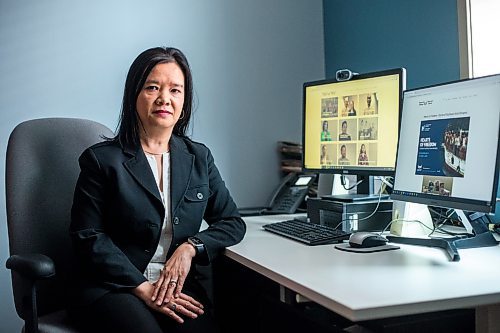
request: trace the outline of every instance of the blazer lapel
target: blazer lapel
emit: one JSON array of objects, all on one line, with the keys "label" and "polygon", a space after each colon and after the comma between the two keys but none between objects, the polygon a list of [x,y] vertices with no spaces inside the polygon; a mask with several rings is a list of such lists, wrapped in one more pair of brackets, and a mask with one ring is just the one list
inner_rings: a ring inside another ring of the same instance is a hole
[{"label": "blazer lapel", "polygon": [[162,203],[161,197],[152,172],[149,164],[144,154],[139,149],[135,150],[128,148],[124,148],[125,152],[133,155],[134,157],[124,162],[124,166],[144,189],[155,197]]},{"label": "blazer lapel", "polygon": [[188,187],[191,177],[194,160],[194,155],[188,152],[185,147],[184,142],[179,138],[174,135],[173,134],[170,141],[171,173],[171,196],[172,212],[175,212],[183,197]]}]

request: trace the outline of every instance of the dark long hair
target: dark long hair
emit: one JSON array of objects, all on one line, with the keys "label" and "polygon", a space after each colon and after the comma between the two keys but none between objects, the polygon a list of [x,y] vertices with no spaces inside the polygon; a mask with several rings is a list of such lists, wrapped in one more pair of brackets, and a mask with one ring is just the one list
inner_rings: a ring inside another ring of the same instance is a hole
[{"label": "dark long hair", "polygon": [[130,68],[126,79],[122,105],[117,134],[113,140],[117,140],[123,145],[131,145],[136,146],[140,145],[140,131],[142,127],[136,108],[136,102],[139,94],[147,78],[151,71],[157,64],[164,63],[176,63],[181,69],[184,75],[184,96],[183,115],[178,121],[174,127],[173,134],[181,136],[186,136],[186,132],[191,118],[193,99],[193,84],[191,71],[187,60],[185,56],[179,49],[168,47],[155,47],[147,50],[143,52],[135,59]]}]

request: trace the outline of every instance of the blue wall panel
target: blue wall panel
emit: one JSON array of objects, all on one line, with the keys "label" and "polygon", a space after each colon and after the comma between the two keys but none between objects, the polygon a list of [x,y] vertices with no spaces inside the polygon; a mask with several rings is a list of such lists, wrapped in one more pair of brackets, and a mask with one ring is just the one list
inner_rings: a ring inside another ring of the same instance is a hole
[{"label": "blue wall panel", "polygon": [[416,1],[382,0],[375,1],[369,0],[324,0],[325,50],[326,77],[334,77],[335,71],[341,68],[348,68],[359,73],[404,66],[407,70],[407,88],[412,88],[460,79],[459,61],[457,6],[456,0],[422,0]]}]

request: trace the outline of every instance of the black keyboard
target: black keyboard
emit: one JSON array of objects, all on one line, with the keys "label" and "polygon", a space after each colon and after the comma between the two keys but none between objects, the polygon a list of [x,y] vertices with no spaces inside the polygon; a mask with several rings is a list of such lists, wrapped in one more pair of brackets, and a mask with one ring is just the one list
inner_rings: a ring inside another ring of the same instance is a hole
[{"label": "black keyboard", "polygon": [[296,220],[288,220],[284,221],[263,225],[263,228],[267,231],[310,245],[318,245],[339,243],[349,238],[350,233],[327,226]]}]

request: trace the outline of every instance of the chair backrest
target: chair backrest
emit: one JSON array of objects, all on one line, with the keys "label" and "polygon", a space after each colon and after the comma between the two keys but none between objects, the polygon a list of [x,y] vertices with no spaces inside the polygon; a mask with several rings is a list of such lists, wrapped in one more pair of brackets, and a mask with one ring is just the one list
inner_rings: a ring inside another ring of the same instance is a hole
[{"label": "chair backrest", "polygon": [[[55,262],[56,272],[55,279],[38,284],[38,310],[40,315],[62,308],[70,295],[64,295],[64,282],[74,257],[69,236],[70,214],[75,186],[79,173],[78,156],[88,147],[100,141],[105,137],[113,137],[113,132],[101,124],[89,120],[68,118],[47,118],[27,121],[20,124],[11,133],[8,144],[6,158],[6,197],[7,219],[10,254],[40,253],[49,256]],[[25,318],[22,312],[23,280],[13,271],[12,278],[15,305],[19,316]]]}]

